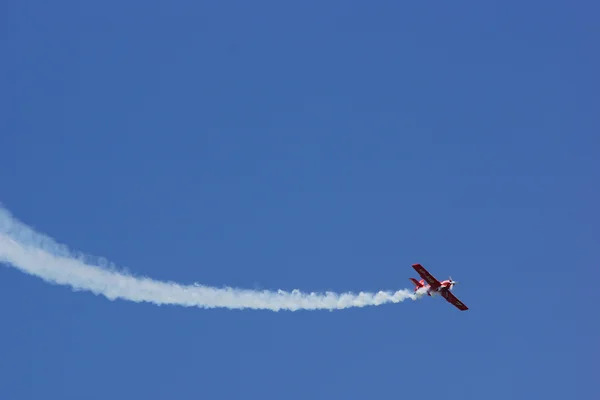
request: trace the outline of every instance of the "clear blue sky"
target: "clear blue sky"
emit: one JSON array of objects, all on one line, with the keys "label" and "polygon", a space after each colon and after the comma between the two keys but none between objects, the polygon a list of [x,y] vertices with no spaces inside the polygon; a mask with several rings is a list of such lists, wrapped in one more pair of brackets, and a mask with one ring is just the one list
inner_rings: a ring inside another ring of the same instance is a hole
[{"label": "clear blue sky", "polygon": [[105,257],[135,273],[163,280],[249,288],[336,292],[410,288],[411,264],[420,262],[439,278],[460,280],[455,292],[471,309],[461,313],[439,298],[344,311],[289,312],[207,310],[114,301],[50,284],[7,267],[0,268],[0,399],[38,399],[360,399],[441,396],[445,399],[561,399],[593,396],[599,351],[598,252],[600,58],[597,51],[599,6],[593,2],[418,2],[304,2],[9,1],[0,5],[3,58],[0,64],[0,201],[21,220],[74,249]]}]

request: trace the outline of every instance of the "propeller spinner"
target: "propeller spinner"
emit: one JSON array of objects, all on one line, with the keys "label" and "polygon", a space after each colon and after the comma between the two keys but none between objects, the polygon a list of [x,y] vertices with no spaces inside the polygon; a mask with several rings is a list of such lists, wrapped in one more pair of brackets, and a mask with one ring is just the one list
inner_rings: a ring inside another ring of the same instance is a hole
[{"label": "propeller spinner", "polygon": [[451,277],[452,276],[449,276],[449,280],[452,288],[456,283],[457,285],[458,281],[454,281]]}]

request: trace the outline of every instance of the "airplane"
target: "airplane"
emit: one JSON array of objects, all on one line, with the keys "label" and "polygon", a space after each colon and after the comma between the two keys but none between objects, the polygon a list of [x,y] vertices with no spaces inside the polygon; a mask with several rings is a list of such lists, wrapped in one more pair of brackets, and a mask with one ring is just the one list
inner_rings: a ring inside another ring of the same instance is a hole
[{"label": "airplane", "polygon": [[440,295],[450,303],[462,311],[468,310],[468,307],[459,300],[451,292],[454,286],[459,282],[453,281],[451,277],[447,280],[439,281],[435,278],[420,264],[413,264],[412,266],[422,278],[419,282],[414,278],[409,278],[415,285],[414,291],[416,292],[420,289],[425,289],[427,296]]}]

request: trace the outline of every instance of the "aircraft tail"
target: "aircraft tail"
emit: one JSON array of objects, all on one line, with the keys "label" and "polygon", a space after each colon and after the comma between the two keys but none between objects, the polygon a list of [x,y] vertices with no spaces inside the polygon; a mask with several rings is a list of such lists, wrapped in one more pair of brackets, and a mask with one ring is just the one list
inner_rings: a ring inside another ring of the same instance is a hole
[{"label": "aircraft tail", "polygon": [[418,289],[424,286],[424,282],[423,280],[420,282],[418,281],[414,278],[409,278],[415,285],[414,291],[416,292]]}]

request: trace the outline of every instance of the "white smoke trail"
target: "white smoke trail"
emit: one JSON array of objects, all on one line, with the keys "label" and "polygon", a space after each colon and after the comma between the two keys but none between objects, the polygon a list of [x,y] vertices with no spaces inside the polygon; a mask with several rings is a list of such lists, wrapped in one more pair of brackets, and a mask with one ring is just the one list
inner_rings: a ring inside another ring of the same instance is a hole
[{"label": "white smoke trail", "polygon": [[397,303],[409,298],[414,300],[420,297],[407,289],[394,292],[382,291],[375,293],[303,293],[297,290],[291,292],[277,291],[259,291],[231,288],[218,288],[199,285],[182,285],[172,282],[157,281],[149,278],[133,276],[116,270],[114,266],[103,259],[75,253],[46,235],[37,232],[15,218],[0,205],[0,261],[12,266],[26,273],[40,278],[49,283],[69,286],[76,291],[83,290],[102,295],[111,300],[120,299],[136,302],[147,302],[159,305],[166,304],[207,308],[222,307],[232,309],[263,309],[275,311],[284,310],[313,310],[322,309],[333,310],[354,307],[375,306],[387,303]]}]

